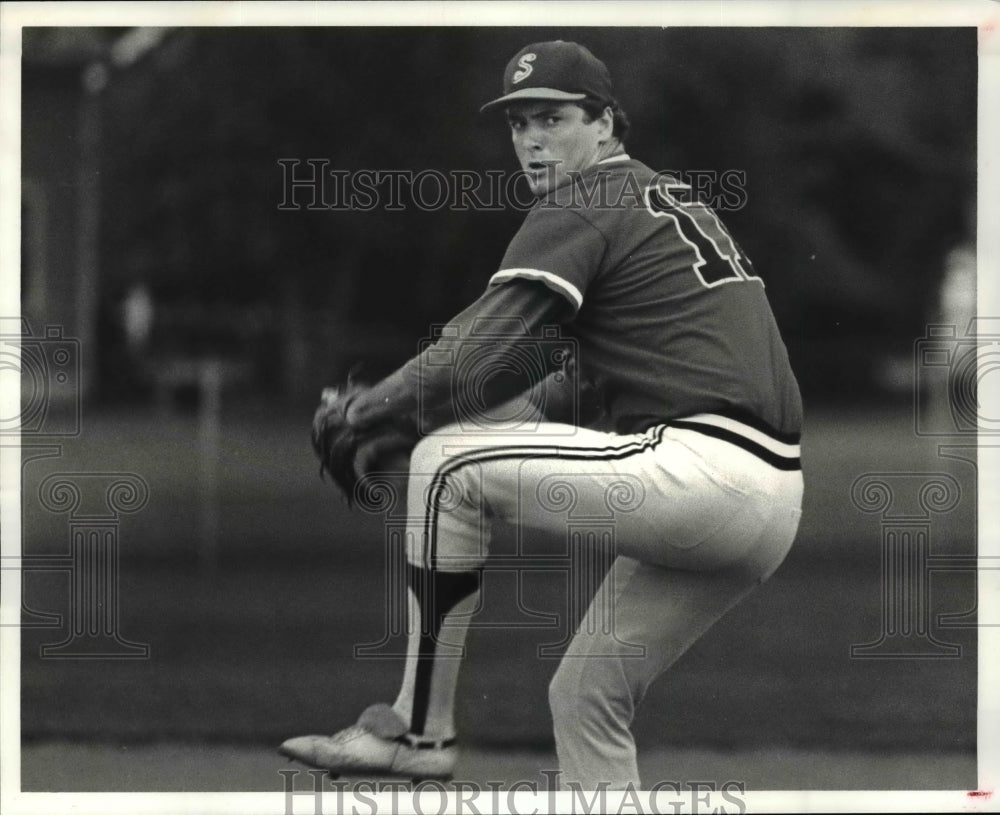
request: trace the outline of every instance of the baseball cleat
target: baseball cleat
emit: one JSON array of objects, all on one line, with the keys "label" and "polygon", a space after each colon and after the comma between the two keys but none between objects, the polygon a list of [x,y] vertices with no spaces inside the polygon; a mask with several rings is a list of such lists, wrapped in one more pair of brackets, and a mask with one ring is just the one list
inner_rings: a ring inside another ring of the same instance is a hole
[{"label": "baseball cleat", "polygon": [[279,753],[314,767],[325,769],[335,777],[341,775],[374,775],[411,778],[415,783],[428,779],[451,779],[457,758],[457,751],[454,738],[439,740],[425,739],[408,733],[406,723],[387,704],[376,704],[365,710],[356,724],[330,736],[310,735],[287,739],[278,749]]}]

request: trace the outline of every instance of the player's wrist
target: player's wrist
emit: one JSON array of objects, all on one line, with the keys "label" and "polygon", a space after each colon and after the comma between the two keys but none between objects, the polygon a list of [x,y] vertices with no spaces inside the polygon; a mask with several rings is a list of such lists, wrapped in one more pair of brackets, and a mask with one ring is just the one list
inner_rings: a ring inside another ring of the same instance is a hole
[{"label": "player's wrist", "polygon": [[401,372],[397,371],[365,391],[358,393],[350,405],[345,417],[350,425],[359,429],[367,429],[388,421],[397,422],[410,418],[415,410],[416,399]]}]

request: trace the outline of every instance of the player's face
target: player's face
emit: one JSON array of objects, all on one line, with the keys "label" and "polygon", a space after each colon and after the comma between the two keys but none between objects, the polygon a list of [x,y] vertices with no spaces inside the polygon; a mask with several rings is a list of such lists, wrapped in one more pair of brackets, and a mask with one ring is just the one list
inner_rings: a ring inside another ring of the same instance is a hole
[{"label": "player's face", "polygon": [[532,193],[539,197],[570,180],[570,173],[582,171],[598,162],[601,147],[611,136],[612,124],[610,114],[588,122],[586,113],[576,104],[543,101],[515,104],[506,109],[515,151]]}]

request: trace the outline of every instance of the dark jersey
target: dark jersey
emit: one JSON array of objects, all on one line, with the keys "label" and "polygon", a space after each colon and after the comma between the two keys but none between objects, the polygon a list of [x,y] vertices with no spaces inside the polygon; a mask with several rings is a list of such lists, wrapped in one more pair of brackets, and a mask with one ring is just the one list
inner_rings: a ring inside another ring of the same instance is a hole
[{"label": "dark jersey", "polygon": [[[439,364],[462,359],[463,344],[483,345],[478,328],[518,322],[524,334],[496,334],[487,343],[494,347],[493,363],[502,371],[505,353],[518,365],[519,337],[539,338],[547,325],[562,323],[562,334],[576,340],[578,375],[597,384],[603,395],[607,426],[621,433],[637,432],[664,421],[702,413],[723,414],[797,439],[803,418],[799,392],[760,279],[714,213],[704,205],[682,201],[680,186],[623,155],[602,161],[539,201],[529,213],[482,296],[450,321],[434,343],[353,403],[352,419],[364,426],[387,418],[431,412],[454,399],[455,392],[478,389],[479,382],[455,382],[457,376],[481,374],[476,365]],[[420,415],[420,425],[426,428],[428,415]]]},{"label": "dark jersey", "polygon": [[510,244],[491,286],[519,279],[539,281],[566,300],[574,310],[566,328],[578,342],[581,374],[594,378],[605,393],[614,428],[620,432],[640,431],[659,421],[702,413],[718,413],[761,423],[782,434],[797,435],[801,428],[802,410],[799,392],[761,281],[714,212],[701,203],[686,200],[684,186],[623,155],[604,160],[537,202]]}]

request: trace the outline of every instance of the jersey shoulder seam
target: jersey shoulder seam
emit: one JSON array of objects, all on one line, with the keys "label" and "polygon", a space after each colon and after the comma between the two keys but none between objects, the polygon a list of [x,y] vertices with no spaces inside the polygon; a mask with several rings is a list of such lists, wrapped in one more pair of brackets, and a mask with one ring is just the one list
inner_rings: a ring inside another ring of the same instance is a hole
[{"label": "jersey shoulder seam", "polygon": [[606,247],[611,244],[608,237],[595,223],[580,212],[567,206],[549,207],[542,206],[537,209],[536,212],[553,211],[561,211],[573,214],[582,220],[599,234],[604,242]]},{"label": "jersey shoulder seam", "polygon": [[576,215],[601,235],[606,247],[610,245],[610,241],[606,234],[590,219],[580,212],[576,210],[566,210]]}]

